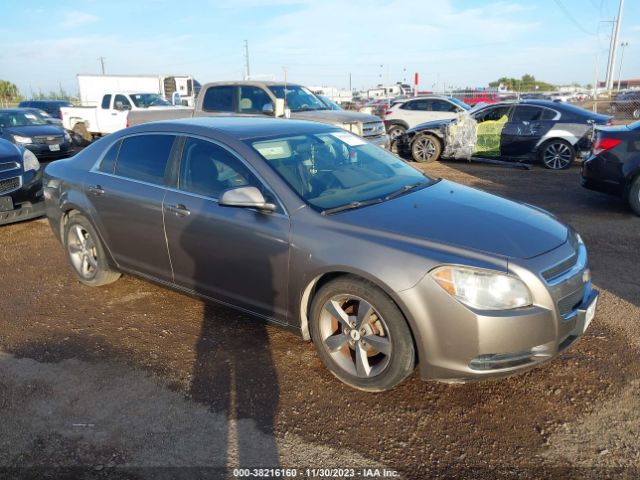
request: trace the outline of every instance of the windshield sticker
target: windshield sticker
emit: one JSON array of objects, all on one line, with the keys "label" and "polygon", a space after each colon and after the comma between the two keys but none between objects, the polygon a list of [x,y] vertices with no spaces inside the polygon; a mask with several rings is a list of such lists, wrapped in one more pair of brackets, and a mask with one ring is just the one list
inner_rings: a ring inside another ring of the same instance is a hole
[{"label": "windshield sticker", "polygon": [[346,132],[333,132],[330,134],[334,137],[350,146],[359,146],[367,144],[363,139],[350,133]]},{"label": "windshield sticker", "polygon": [[271,141],[269,142],[262,142],[254,144],[254,146],[263,157],[268,160],[287,158],[291,156],[291,151],[288,142],[284,141]]}]

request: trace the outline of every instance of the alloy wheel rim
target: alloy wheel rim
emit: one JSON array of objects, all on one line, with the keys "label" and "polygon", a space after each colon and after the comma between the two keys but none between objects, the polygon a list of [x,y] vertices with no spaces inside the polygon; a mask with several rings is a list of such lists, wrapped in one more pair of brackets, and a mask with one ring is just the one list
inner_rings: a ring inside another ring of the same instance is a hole
[{"label": "alloy wheel rim", "polygon": [[380,374],[389,364],[392,353],[392,347],[390,334],[384,319],[370,303],[359,297],[346,294],[332,296],[323,306],[319,323],[321,339],[324,347],[338,366],[344,371],[359,378],[371,378]]},{"label": "alloy wheel rim", "polygon": [[550,169],[560,169],[567,166],[571,161],[572,154],[570,148],[563,143],[555,143],[550,145],[545,149],[544,156],[544,162]]},{"label": "alloy wheel rim", "polygon": [[432,140],[428,139],[420,139],[416,141],[416,145],[415,150],[418,157],[424,160],[430,159],[435,153],[436,148]]},{"label": "alloy wheel rim", "polygon": [[404,130],[403,130],[399,128],[394,128],[389,132],[390,140],[395,140],[399,137],[404,133]]},{"label": "alloy wheel rim", "polygon": [[96,245],[88,231],[80,225],[75,224],[71,228],[68,235],[68,249],[71,261],[75,269],[84,279],[89,279],[94,277],[98,267]]}]

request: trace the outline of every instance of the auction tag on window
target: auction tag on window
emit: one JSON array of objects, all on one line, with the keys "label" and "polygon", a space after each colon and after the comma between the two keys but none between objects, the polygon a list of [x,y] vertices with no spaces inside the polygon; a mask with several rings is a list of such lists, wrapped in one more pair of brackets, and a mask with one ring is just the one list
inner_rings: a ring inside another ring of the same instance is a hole
[{"label": "auction tag on window", "polygon": [[345,131],[346,132],[332,132],[331,135],[350,146],[359,146],[367,144],[363,139],[357,136]]}]

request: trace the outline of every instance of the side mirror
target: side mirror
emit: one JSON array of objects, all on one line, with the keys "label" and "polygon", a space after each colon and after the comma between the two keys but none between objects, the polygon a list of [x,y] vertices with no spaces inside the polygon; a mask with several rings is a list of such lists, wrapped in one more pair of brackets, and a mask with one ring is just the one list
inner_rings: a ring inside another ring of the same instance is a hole
[{"label": "side mirror", "polygon": [[224,192],[217,203],[221,206],[244,208],[253,208],[267,212],[272,212],[276,210],[276,206],[271,203],[267,203],[265,198],[258,188],[251,186],[244,186],[231,189]]},{"label": "side mirror", "polygon": [[172,105],[177,106],[183,105],[182,104],[182,100],[180,95],[177,91],[172,94]]},{"label": "side mirror", "polygon": [[268,103],[263,106],[262,111],[265,114],[272,116],[274,115],[274,107],[272,103]]},{"label": "side mirror", "polygon": [[283,117],[285,114],[285,103],[284,99],[276,98],[275,101],[275,109],[274,116],[277,117]]}]

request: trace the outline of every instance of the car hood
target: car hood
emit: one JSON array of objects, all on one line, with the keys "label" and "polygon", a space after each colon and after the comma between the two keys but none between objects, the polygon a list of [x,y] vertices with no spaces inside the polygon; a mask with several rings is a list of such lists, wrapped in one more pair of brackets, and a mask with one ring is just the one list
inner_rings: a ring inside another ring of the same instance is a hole
[{"label": "car hood", "polygon": [[14,160],[19,161],[21,160],[21,153],[20,148],[8,141],[0,138],[0,161]]},{"label": "car hood", "polygon": [[357,112],[330,110],[320,110],[316,111],[292,112],[290,117],[297,119],[314,121],[331,124],[359,122],[363,123],[374,122],[383,122],[380,118],[375,116]]},{"label": "car hood", "polygon": [[450,118],[446,119],[443,119],[426,122],[418,125],[414,127],[407,131],[407,133],[413,132],[417,132],[427,130],[434,130],[438,129],[455,121],[457,118]]},{"label": "car hood", "polygon": [[28,137],[37,136],[56,136],[63,135],[64,131],[61,127],[52,125],[35,125],[33,126],[25,126],[7,127],[3,129],[3,132],[16,135]]},{"label": "car hood", "polygon": [[366,229],[372,227],[372,235],[378,229],[397,236],[399,240],[409,237],[415,240],[425,240],[510,258],[531,258],[549,251],[563,244],[568,239],[569,229],[550,215],[540,210],[478,190],[447,181],[441,180],[433,185],[379,204],[335,214],[341,222]]}]

